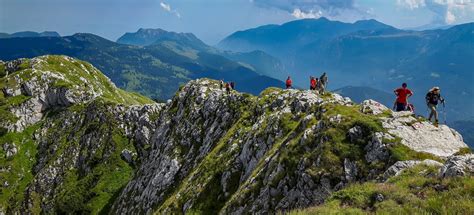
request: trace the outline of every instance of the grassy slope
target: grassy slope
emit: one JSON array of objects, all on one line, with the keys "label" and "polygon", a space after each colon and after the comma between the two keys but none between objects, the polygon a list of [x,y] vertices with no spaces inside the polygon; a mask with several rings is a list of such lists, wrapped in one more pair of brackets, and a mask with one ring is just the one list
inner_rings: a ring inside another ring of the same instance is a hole
[{"label": "grassy slope", "polygon": [[[474,210],[474,181],[472,177],[462,177],[441,179],[437,177],[438,171],[437,167],[431,167],[420,165],[405,171],[400,175],[392,178],[386,183],[382,183],[368,182],[360,184],[354,184],[335,193],[330,197],[324,205],[316,207],[291,212],[292,215],[315,214],[419,214],[471,214]],[[381,194],[383,197],[383,201],[377,200],[376,196]]]}]

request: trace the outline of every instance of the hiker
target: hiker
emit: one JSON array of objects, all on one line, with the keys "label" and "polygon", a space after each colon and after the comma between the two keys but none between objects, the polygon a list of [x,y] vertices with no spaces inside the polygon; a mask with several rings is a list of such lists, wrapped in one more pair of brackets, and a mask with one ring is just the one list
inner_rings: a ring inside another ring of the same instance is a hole
[{"label": "hiker", "polygon": [[425,97],[427,105],[430,110],[430,112],[428,120],[431,122],[431,118],[434,116],[435,121],[434,125],[436,126],[439,124],[438,115],[437,109],[436,109],[439,102],[443,103],[444,106],[444,100],[441,96],[439,87],[433,87],[433,88],[429,90]]},{"label": "hiker", "polygon": [[220,83],[220,89],[222,90],[224,86],[224,82],[221,78]]},{"label": "hiker", "polygon": [[230,86],[233,91],[235,88],[235,84],[232,80],[232,82],[230,82]]},{"label": "hiker", "polygon": [[399,112],[400,111],[404,111],[407,109],[408,99],[409,97],[413,95],[413,92],[407,88],[407,84],[405,83],[403,83],[401,88],[398,88],[394,90],[395,95],[397,96],[395,104],[395,111]]},{"label": "hiker", "polygon": [[326,72],[324,72],[319,79],[319,90],[321,94],[325,92],[327,86],[328,80],[328,78]]},{"label": "hiker", "polygon": [[292,81],[290,76],[289,75],[286,81],[286,89],[288,89],[292,88]]},{"label": "hiker", "polygon": [[316,79],[312,76],[310,76],[310,90],[316,90],[317,83]]},{"label": "hiker", "polygon": [[231,88],[230,84],[227,82],[225,84],[225,88],[228,94],[229,93],[230,95]]}]

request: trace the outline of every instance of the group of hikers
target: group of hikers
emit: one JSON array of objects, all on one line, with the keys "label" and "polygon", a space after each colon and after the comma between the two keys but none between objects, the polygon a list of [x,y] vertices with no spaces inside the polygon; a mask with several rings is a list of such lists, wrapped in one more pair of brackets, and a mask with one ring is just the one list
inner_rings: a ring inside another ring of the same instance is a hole
[{"label": "group of hikers", "polygon": [[[441,96],[439,87],[432,87],[428,92],[425,97],[426,104],[430,112],[428,119],[431,123],[433,117],[434,119],[434,125],[438,127],[439,121],[437,107],[440,102],[444,107],[445,99]],[[397,96],[393,109],[396,111],[410,111],[414,112],[415,110],[413,105],[408,102],[408,98],[412,96],[413,92],[407,88],[407,84],[403,83],[401,87],[394,90],[395,95]]]},{"label": "group of hikers", "polygon": [[[440,102],[444,106],[445,99],[441,96],[439,87],[432,87],[425,96],[426,104],[430,112],[428,119],[431,123],[433,117],[434,119],[434,125],[438,127],[439,121],[437,107]],[[395,96],[396,94],[396,99],[393,106],[393,110],[398,111],[408,111],[415,112],[415,108],[414,105],[408,102],[408,98],[412,96],[413,92],[407,88],[407,84],[403,83],[401,87],[394,90]],[[318,78],[310,76],[310,90],[314,91],[320,94],[324,93],[326,89],[328,82],[328,78],[325,72]],[[220,84],[221,89],[225,88],[228,93],[235,88],[235,82],[228,82],[224,83],[221,79]],[[286,85],[286,89],[293,89],[293,82],[290,76],[288,76],[285,83]]]},{"label": "group of hikers", "polygon": [[223,80],[220,81],[220,85],[221,91],[224,87],[225,88],[227,93],[230,93],[231,91],[231,90],[235,89],[235,84],[232,80],[232,82],[225,82],[225,84]]},{"label": "group of hikers", "polygon": [[[315,78],[317,77],[310,76],[310,90],[315,91],[319,93],[324,93],[328,82],[328,78],[326,73],[325,72],[319,77],[321,78]],[[289,75],[286,81],[286,89],[290,89],[293,88],[292,84],[292,80],[290,76]]]}]

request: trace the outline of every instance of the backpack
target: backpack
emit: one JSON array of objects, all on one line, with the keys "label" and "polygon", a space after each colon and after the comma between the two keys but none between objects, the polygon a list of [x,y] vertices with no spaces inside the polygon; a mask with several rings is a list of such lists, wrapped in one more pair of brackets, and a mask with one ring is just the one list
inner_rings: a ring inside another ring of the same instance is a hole
[{"label": "backpack", "polygon": [[437,105],[439,100],[440,100],[440,94],[436,94],[430,91],[431,92],[428,92],[425,98],[426,98],[427,103],[428,103],[432,104]]}]

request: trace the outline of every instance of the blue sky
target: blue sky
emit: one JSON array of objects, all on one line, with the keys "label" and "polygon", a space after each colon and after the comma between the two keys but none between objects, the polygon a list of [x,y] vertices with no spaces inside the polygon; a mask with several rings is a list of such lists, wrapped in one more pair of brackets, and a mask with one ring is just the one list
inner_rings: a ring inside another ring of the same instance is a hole
[{"label": "blue sky", "polygon": [[456,24],[474,21],[474,0],[0,0],[0,31],[9,33],[28,30],[37,31],[43,31],[47,30],[56,31],[63,35],[68,35],[78,32],[89,32],[114,40],[126,32],[133,32],[140,28],[162,28],[166,30],[182,32],[192,32],[209,44],[213,44],[235,31],[254,27],[266,24],[279,24],[293,20],[304,18],[317,18],[324,15],[330,19],[351,22],[361,19],[368,19],[372,18],[393,26],[401,28],[409,28],[427,25],[439,25]]}]

